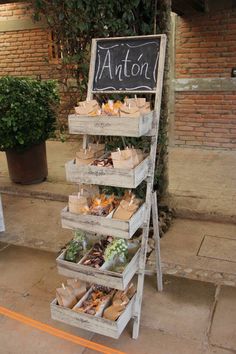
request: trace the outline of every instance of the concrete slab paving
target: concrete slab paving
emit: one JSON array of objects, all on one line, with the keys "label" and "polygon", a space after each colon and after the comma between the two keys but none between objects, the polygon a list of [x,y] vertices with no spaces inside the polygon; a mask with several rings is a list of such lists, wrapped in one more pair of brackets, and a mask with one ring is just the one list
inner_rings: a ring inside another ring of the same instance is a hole
[{"label": "concrete slab paving", "polygon": [[0,331],[1,343],[0,354],[40,354],[44,353],[51,354],[61,353],[80,354],[84,353],[84,347],[66,341],[42,332],[38,330],[10,319],[6,319],[3,324],[0,321]]},{"label": "concrete slab paving", "polygon": [[51,268],[56,265],[52,263],[55,261],[55,256],[53,253],[43,252],[38,250],[23,248],[25,247],[17,247],[12,245],[0,252],[0,259],[1,279],[0,283],[2,288],[11,289],[17,292],[24,293],[42,278]]},{"label": "concrete slab paving", "polygon": [[3,242],[7,242],[13,244],[26,246],[46,250],[58,252],[72,237],[72,231],[68,230],[62,229],[61,224],[60,212],[66,204],[62,202],[55,201],[34,199],[7,195],[2,195],[5,222],[6,226],[6,231],[0,234],[0,240]]},{"label": "concrete slab paving", "polygon": [[[185,219],[175,219],[172,226],[161,240],[161,254],[163,266],[163,271],[168,274],[174,274],[178,276],[182,276],[187,278],[196,279],[213,282],[218,284],[222,284],[236,286],[236,268],[235,255],[232,248],[227,248],[227,255],[222,251],[226,252],[225,245],[222,248],[222,239],[235,244],[236,238],[236,224],[227,224],[204,221]],[[214,258],[213,255],[212,245],[204,246],[204,240],[206,237],[215,239],[219,242],[214,242]],[[153,252],[150,257],[148,263],[149,269],[153,269],[155,265],[155,256]],[[226,258],[231,256],[230,260]]]},{"label": "concrete slab paving", "polygon": [[[71,333],[123,351],[126,353],[149,354],[231,354],[232,348],[227,352],[227,347],[214,343],[207,349],[205,332],[209,322],[209,309],[213,300],[214,287],[211,285],[183,279],[179,279],[169,276],[165,277],[164,293],[156,293],[155,278],[146,277],[141,323],[140,335],[137,340],[131,339],[131,322],[118,341],[85,331],[54,321],[50,317],[50,301],[55,297],[55,288],[61,284],[65,279],[57,274],[55,263],[55,253],[52,253],[14,246],[10,246],[0,251],[0,305],[42,322]],[[48,354],[61,352],[65,354],[78,353],[88,354],[97,352],[85,349],[49,336],[17,322],[0,316],[0,342],[1,340],[0,354],[38,354],[44,352]],[[214,321],[221,321],[221,318],[214,318]],[[234,306],[233,301],[230,306]],[[5,351],[1,353],[1,348]]]},{"label": "concrete slab paving", "polygon": [[229,287],[225,287],[221,289],[221,290],[212,325],[210,339],[211,343],[220,347],[226,348],[232,350],[236,350],[236,289]]},{"label": "concrete slab paving", "polygon": [[212,284],[202,283],[195,281],[168,276],[164,283],[164,292],[154,292],[155,286],[155,277],[146,277],[142,311],[142,326],[160,330],[178,337],[184,337],[189,339],[203,342],[205,338],[208,324],[211,307],[214,299],[215,288]]},{"label": "concrete slab paving", "polygon": [[169,147],[168,162],[168,172],[169,182],[168,187],[169,201],[172,207],[177,211],[178,215],[192,217],[196,216],[207,219],[218,220],[236,221],[235,207],[236,203],[236,156],[235,151],[209,150],[189,148]]},{"label": "concrete slab paving", "polygon": [[[139,354],[202,354],[202,347],[201,343],[193,341],[186,339],[180,338],[170,335],[149,327],[146,327],[142,325],[140,329],[140,333],[137,341],[131,338],[132,331],[131,330],[131,326],[124,332],[118,340],[113,339],[98,335],[93,336],[93,340],[100,344],[106,345],[124,352],[128,354],[132,353]],[[83,354],[94,354],[95,352],[91,350],[87,349]]]}]

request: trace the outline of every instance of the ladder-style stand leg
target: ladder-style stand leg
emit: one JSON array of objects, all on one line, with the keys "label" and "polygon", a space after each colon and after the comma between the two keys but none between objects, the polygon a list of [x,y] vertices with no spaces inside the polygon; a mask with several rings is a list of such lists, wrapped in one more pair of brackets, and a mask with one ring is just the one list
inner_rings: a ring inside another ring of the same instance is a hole
[{"label": "ladder-style stand leg", "polygon": [[152,209],[152,213],[153,231],[154,231],[153,235],[155,243],[155,257],[156,263],[155,261],[156,266],[157,280],[157,290],[162,292],[163,288],[163,284],[162,273],[161,264],[160,245],[159,225],[158,222],[158,212],[157,197],[156,192],[152,192],[152,199],[151,203]]},{"label": "ladder-style stand leg", "polygon": [[[139,265],[138,279],[137,288],[136,298],[134,306],[134,311],[133,320],[134,318],[133,327],[132,339],[137,339],[139,334],[140,321],[143,292],[144,282],[145,271],[146,255],[147,245],[149,230],[149,222],[143,229],[143,233],[142,240],[140,256]],[[151,210],[152,209],[149,209],[149,214]]]}]

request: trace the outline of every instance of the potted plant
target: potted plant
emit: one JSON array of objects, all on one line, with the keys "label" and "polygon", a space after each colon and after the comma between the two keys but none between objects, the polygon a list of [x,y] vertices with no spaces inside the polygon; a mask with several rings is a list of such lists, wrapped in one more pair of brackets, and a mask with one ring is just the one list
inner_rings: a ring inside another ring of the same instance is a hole
[{"label": "potted plant", "polygon": [[9,174],[12,181],[17,183],[26,184],[38,183],[44,180],[47,176],[47,171],[46,148],[45,141],[52,136],[55,130],[56,118],[56,107],[59,101],[56,84],[54,81],[41,81],[28,78],[8,77],[9,76],[0,78],[0,150],[6,152]]}]

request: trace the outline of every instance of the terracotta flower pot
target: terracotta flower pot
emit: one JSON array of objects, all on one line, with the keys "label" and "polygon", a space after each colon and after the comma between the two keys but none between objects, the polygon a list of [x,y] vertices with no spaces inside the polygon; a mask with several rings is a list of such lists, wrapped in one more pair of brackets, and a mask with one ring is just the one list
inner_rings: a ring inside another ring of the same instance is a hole
[{"label": "terracotta flower pot", "polygon": [[45,142],[44,142],[37,145],[35,145],[26,150],[22,152],[16,152],[14,149],[6,151],[6,155],[7,159],[9,174],[12,181],[16,183],[25,184],[32,184],[39,183],[45,180],[48,174],[47,162],[46,155],[46,146]]}]

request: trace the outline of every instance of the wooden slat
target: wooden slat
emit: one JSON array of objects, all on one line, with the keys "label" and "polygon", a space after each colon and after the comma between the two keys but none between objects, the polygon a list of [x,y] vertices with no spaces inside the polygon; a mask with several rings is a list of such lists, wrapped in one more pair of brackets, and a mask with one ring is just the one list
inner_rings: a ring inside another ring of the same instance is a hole
[{"label": "wooden slat", "polygon": [[118,187],[129,188],[135,188],[147,177],[150,163],[150,159],[146,158],[137,166],[133,169],[130,170],[126,169],[108,168],[104,167],[90,166],[92,165],[77,166],[73,160],[68,162],[65,166],[66,172],[66,177],[67,181],[80,184],[81,183],[102,185],[106,185]]},{"label": "wooden slat", "polygon": [[124,329],[131,318],[133,313],[133,307],[135,300],[135,295],[130,301],[125,310],[123,314],[119,317],[117,321],[112,321],[105,319],[101,317],[97,317],[90,315],[76,312],[70,309],[57,305],[57,301],[58,300],[54,299],[51,304],[51,315],[52,319],[80,328],[96,333],[118,339]]},{"label": "wooden slat", "polygon": [[121,290],[125,290],[125,289],[138,269],[138,262],[140,250],[138,250],[124,270],[123,273],[119,273],[107,270],[103,266],[103,269],[98,269],[76,263],[65,261],[64,258],[65,251],[56,259],[58,272],[62,275],[68,277],[73,278],[77,278],[89,282]]},{"label": "wooden slat", "polygon": [[149,132],[152,126],[153,112],[151,112],[146,114],[139,117],[123,117],[97,116],[93,117],[89,116],[81,116],[73,114],[68,116],[69,132],[71,134],[82,134],[110,136],[117,136],[138,137],[142,136]]},{"label": "wooden slat", "polygon": [[90,215],[86,215],[74,214],[69,212],[67,207],[63,209],[61,213],[62,223],[62,227],[72,229],[81,229],[85,231],[102,234],[103,235],[108,235],[116,237],[124,238],[128,239],[132,237],[139,227],[143,224],[144,220],[145,212],[145,204],[143,204],[133,216],[127,221],[118,220],[107,217],[96,216]]}]

